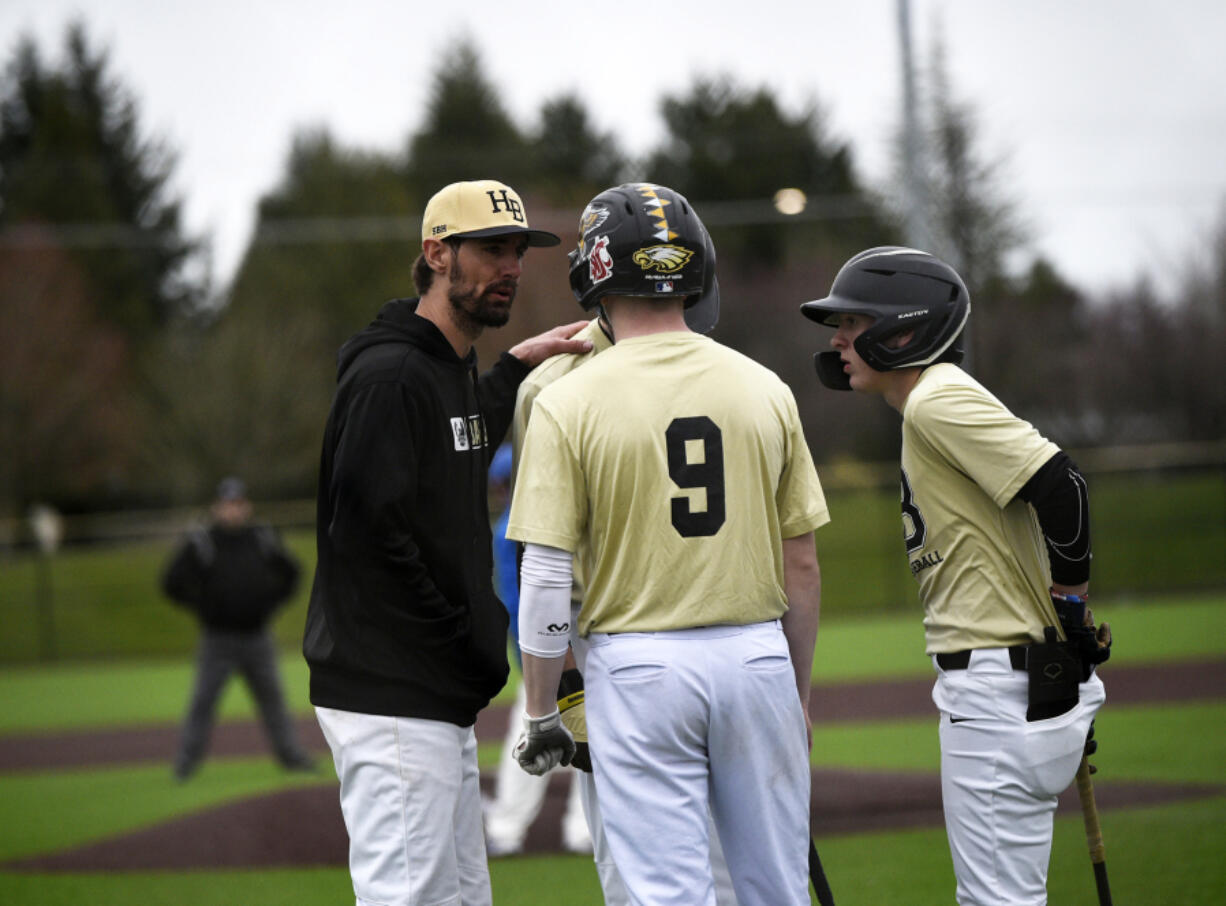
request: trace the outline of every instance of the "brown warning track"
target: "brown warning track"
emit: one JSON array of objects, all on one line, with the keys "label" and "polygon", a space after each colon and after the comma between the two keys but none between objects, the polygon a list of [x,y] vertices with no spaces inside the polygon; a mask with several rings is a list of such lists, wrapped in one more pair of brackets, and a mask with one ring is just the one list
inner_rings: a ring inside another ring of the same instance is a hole
[{"label": "brown warning track", "polygon": [[[173,726],[159,725],[0,736],[0,773],[150,761],[171,762],[179,729]],[[1116,667],[1109,664],[1101,672],[1108,691],[1108,705],[1221,699],[1226,697],[1226,658],[1197,661]],[[817,685],[812,692],[810,710],[814,724],[906,718],[936,714],[931,698],[931,678]],[[214,757],[252,755],[269,751],[258,723],[248,721],[221,724],[215,729],[209,753]],[[506,733],[508,707],[489,707],[478,716],[477,737],[483,741],[498,740]],[[302,737],[313,751],[327,752],[326,744],[314,718],[310,716],[298,719]]]},{"label": "brown warning track", "polygon": [[[335,785],[325,784],[253,797],[76,848],[6,863],[5,869],[44,871],[175,870],[345,864],[347,843]],[[873,771],[817,770],[812,779],[813,832],[818,836],[911,827],[934,827],[942,825],[939,782],[935,775]],[[171,727],[132,727],[113,730],[0,737],[0,772],[39,771],[157,760],[169,765],[178,729]],[[1226,659],[1201,662],[1119,667],[1103,670],[1110,705],[1226,698]],[[811,709],[816,724],[933,715],[929,679],[815,686]],[[1098,803],[1101,810],[1184,800],[1226,794],[1226,785],[1128,783],[1111,781],[1101,773],[1095,778]],[[526,840],[527,853],[561,850],[560,817],[565,807],[567,776],[553,777],[546,801]],[[211,757],[257,754],[269,751],[257,724],[246,722],[218,726],[211,749]],[[505,707],[486,710],[476,726],[483,741],[501,740],[509,716]],[[307,718],[300,723],[310,747],[326,758],[326,746],[314,720]],[[1061,811],[1078,811],[1074,789],[1061,797]],[[482,780],[489,793],[492,776]]]}]

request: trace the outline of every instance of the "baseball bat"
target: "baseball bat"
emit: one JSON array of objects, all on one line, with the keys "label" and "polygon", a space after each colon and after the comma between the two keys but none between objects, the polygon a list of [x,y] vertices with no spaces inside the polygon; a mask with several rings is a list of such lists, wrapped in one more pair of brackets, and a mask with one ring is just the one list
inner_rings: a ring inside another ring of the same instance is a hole
[{"label": "baseball bat", "polygon": [[1099,902],[1100,906],[1112,906],[1112,900],[1105,861],[1105,851],[1088,760],[1083,756],[1076,775],[1076,780],[1083,816],[1089,853],[1094,872]]},{"label": "baseball bat", "polygon": [[834,906],[834,899],[819,856],[816,847],[814,839],[810,835],[809,860],[809,871],[812,884],[820,906]]}]

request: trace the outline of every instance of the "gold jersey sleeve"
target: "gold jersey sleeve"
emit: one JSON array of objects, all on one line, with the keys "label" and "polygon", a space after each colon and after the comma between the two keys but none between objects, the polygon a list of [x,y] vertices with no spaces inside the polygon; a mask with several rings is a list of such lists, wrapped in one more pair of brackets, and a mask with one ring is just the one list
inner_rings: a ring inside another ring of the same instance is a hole
[{"label": "gold jersey sleeve", "polygon": [[536,398],[543,389],[581,365],[597,354],[612,347],[612,342],[600,327],[598,319],[594,319],[575,334],[573,339],[590,341],[594,346],[589,352],[581,354],[564,354],[551,357],[535,367],[523,381],[518,389],[511,434],[513,462],[518,463],[532,408]]},{"label": "gold jersey sleeve", "polygon": [[1057,624],[1049,597],[1050,571],[1044,540],[1032,507],[1015,497],[1019,489],[1059,449],[1030,424],[1012,414],[996,397],[954,364],[941,364],[925,369],[903,408],[902,497],[904,532],[911,571],[918,580],[929,654],[981,647],[1000,647],[1042,640],[1042,626]]},{"label": "gold jersey sleeve", "polygon": [[508,528],[510,538],[586,553],[588,587],[579,619],[579,632],[656,631],[717,624],[743,624],[777,618],[786,611],[781,540],[810,532],[830,520],[791,392],[772,372],[746,357],[701,335],[678,332],[626,339],[542,390],[536,398],[524,441]]},{"label": "gold jersey sleeve", "polygon": [[[513,418],[511,436],[513,465],[517,468],[521,458],[523,443],[536,398],[544,388],[587,362],[594,356],[612,347],[612,342],[600,326],[598,319],[594,319],[574,335],[574,339],[591,341],[593,347],[589,352],[581,354],[565,354],[551,357],[535,367],[519,386]],[[572,601],[582,601],[586,583],[587,567],[586,550],[581,546],[576,550],[573,565]]]}]

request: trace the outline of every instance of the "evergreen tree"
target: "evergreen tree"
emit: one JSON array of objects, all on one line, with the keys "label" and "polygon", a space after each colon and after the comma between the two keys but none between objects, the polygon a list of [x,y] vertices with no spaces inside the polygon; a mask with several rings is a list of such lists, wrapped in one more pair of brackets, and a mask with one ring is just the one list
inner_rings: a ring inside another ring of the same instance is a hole
[{"label": "evergreen tree", "polygon": [[171,196],[169,185],[175,159],[164,144],[142,134],[137,105],[130,93],[111,75],[106,52],[93,50],[81,24],[67,29],[65,61],[60,69],[46,67],[32,39],[22,38],[6,70],[0,101],[0,225],[10,237],[33,236],[69,249],[102,316],[140,344],[175,314],[188,310],[201,298],[204,290],[187,276],[187,263],[197,248],[181,234],[179,201]]},{"label": "evergreen tree", "polygon": [[415,294],[410,270],[420,244],[420,213],[411,201],[400,163],[390,156],[343,147],[324,128],[304,129],[293,138],[281,180],[259,201],[256,229],[224,302],[211,323],[182,325],[154,362],[150,410],[155,427],[150,445],[164,465],[170,495],[186,500],[207,491],[218,474],[236,470],[267,494],[306,496],[312,493],[319,438],[334,385],[336,352],[347,337],[371,320],[386,299]]},{"label": "evergreen tree", "polygon": [[420,246],[420,212],[404,183],[402,165],[390,156],[343,147],[323,128],[304,130],[294,137],[279,184],[258,202],[256,231],[228,295],[230,310],[260,310],[275,318],[311,309],[326,333],[320,339],[332,352],[351,333],[369,321],[383,300],[414,294],[410,269]]},{"label": "evergreen tree", "polygon": [[542,187],[549,201],[556,205],[582,207],[594,194],[624,181],[627,162],[612,134],[597,132],[591,123],[586,109],[575,94],[564,94],[545,102],[541,109],[539,130],[531,142],[531,159],[537,171],[531,182]]},{"label": "evergreen tree", "polygon": [[973,106],[956,95],[949,78],[945,51],[939,37],[934,42],[928,76],[931,102],[927,141],[929,147],[926,197],[930,205],[929,226],[936,246],[932,251],[955,267],[973,293],[1004,272],[1007,255],[1020,248],[1028,236],[1015,200],[1004,188],[1004,160],[985,157],[981,146],[978,118]]},{"label": "evergreen tree", "polygon": [[[664,96],[659,108],[668,133],[661,146],[648,156],[644,170],[646,179],[676,188],[700,208],[713,233],[720,223],[731,226],[720,231],[721,253],[744,267],[779,265],[784,257],[786,239],[840,232],[852,246],[861,238],[881,234],[874,207],[862,191],[854,174],[850,146],[828,139],[817,104],[794,116],[784,112],[768,88],[746,89],[725,78],[697,78],[685,96]],[[805,217],[791,220],[776,212],[771,201],[781,188],[798,188],[809,198]],[[814,230],[798,227],[817,219]]]},{"label": "evergreen tree", "polygon": [[423,123],[408,143],[408,184],[422,204],[437,190],[454,181],[489,178],[497,179],[522,191],[523,178],[532,171],[526,141],[504,108],[497,88],[487,80],[477,49],[465,38],[444,49],[440,56],[441,64],[434,78]]}]

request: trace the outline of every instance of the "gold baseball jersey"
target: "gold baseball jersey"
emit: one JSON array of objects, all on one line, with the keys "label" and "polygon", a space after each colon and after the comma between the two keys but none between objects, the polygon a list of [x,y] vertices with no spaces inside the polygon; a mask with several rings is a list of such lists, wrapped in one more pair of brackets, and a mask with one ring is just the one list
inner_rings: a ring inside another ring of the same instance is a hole
[{"label": "gold baseball jersey", "polygon": [[1045,544],[1034,510],[1015,494],[1058,449],[1030,424],[1015,416],[994,396],[958,366],[946,363],[925,368],[903,407],[902,508],[907,553],[925,611],[926,645],[929,654],[987,647],[1001,647],[1043,640],[1042,626],[1059,624],[1049,597],[1050,571]]},{"label": "gold baseball jersey", "polygon": [[[573,339],[590,341],[594,345],[589,352],[578,354],[564,354],[551,357],[533,369],[521,384],[518,391],[512,426],[512,446],[513,462],[517,469],[522,453],[523,442],[535,400],[543,389],[581,365],[597,354],[611,348],[613,343],[599,324],[599,319],[594,319],[574,335]],[[583,590],[586,584],[586,558],[581,544],[574,558],[574,585],[571,598],[576,601],[582,600]]]},{"label": "gold baseball jersey", "polygon": [[830,521],[825,500],[803,433],[792,393],[775,374],[748,358],[699,334],[681,331],[625,339],[539,392],[523,445],[507,536],[574,552],[586,546],[588,588],[578,620],[580,634],[667,630],[719,624],[745,624],[778,618],[786,611],[781,540],[809,532]]}]

